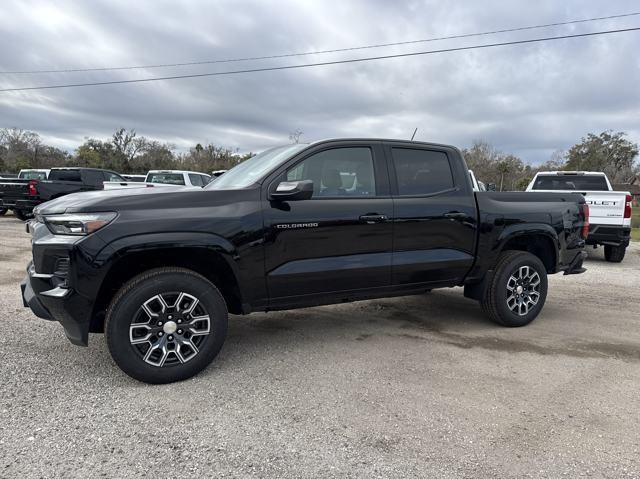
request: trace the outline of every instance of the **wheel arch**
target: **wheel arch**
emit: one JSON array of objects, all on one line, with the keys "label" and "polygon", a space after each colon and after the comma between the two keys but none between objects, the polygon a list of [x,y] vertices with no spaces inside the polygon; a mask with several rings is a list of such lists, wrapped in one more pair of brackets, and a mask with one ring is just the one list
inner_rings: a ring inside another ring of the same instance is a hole
[{"label": "wheel arch", "polygon": [[465,296],[472,299],[479,300],[484,294],[488,283],[492,280],[496,266],[501,254],[506,251],[523,251],[528,252],[539,258],[544,265],[547,273],[556,273],[558,266],[558,236],[556,232],[550,225],[529,223],[530,224],[518,224],[507,226],[496,239],[495,246],[486,260],[487,269],[477,278],[464,284]]},{"label": "wheel arch", "polygon": [[105,274],[96,296],[90,326],[90,332],[103,332],[105,313],[116,292],[130,279],[148,270],[160,267],[181,267],[197,272],[213,283],[220,291],[230,312],[234,314],[241,314],[246,311],[238,279],[237,269],[229,243],[220,237],[218,241],[212,241],[213,235],[205,234],[208,238],[205,242],[191,234],[180,239],[174,235],[170,238],[156,238],[162,235],[143,235],[134,241],[130,238],[122,243],[103,250],[102,260],[109,264],[109,268]]},{"label": "wheel arch", "polygon": [[524,225],[516,225],[510,226],[504,229],[498,239],[498,246],[494,261],[494,265],[500,254],[505,251],[515,250],[528,252],[539,258],[545,266],[547,273],[551,274],[557,272],[558,260],[558,235],[554,229],[549,225],[545,224],[528,224]]}]

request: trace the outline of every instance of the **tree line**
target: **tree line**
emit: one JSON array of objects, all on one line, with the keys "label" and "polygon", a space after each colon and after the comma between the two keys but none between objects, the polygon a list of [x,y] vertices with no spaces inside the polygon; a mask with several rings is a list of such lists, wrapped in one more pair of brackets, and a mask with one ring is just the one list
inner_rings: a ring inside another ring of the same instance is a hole
[{"label": "tree line", "polygon": [[48,168],[66,166],[73,166],[103,168],[126,174],[144,173],[152,169],[181,169],[209,173],[215,170],[229,169],[253,155],[252,153],[240,154],[239,151],[209,143],[205,145],[198,143],[186,152],[177,152],[174,145],[140,136],[133,130],[119,129],[108,139],[88,138],[72,153],[45,144],[37,133],[15,128],[2,128],[0,132],[0,172],[14,172],[28,168]]},{"label": "tree line", "polygon": [[638,153],[638,144],[632,142],[626,138],[626,133],[607,130],[598,134],[590,133],[566,151],[556,151],[549,160],[539,165],[534,166],[525,162],[520,158],[512,154],[501,152],[485,141],[479,140],[474,142],[472,146],[462,151],[469,168],[473,170],[477,178],[487,184],[495,184],[498,191],[508,190],[513,191],[524,190],[536,173],[542,171],[570,170],[575,171],[604,171],[612,183],[626,183],[635,175],[640,174],[640,164],[635,163]]},{"label": "tree line", "polygon": [[[123,173],[144,173],[152,169],[181,169],[205,172],[230,168],[251,157],[252,153],[240,154],[238,150],[218,146],[212,143],[195,145],[186,152],[176,152],[175,146],[138,135],[134,130],[119,129],[108,139],[87,138],[73,153],[45,144],[37,133],[15,128],[2,128],[0,132],[0,172],[14,172],[27,168],[48,168],[62,166],[75,166],[104,168]],[[468,166],[474,171],[477,178],[487,184],[494,183],[498,190],[524,190],[537,171],[570,170],[604,171],[613,183],[625,183],[635,175],[640,174],[640,165],[636,164],[638,145],[628,140],[625,132],[614,132],[609,130],[598,134],[590,133],[566,151],[556,151],[547,162],[535,166],[510,153],[501,152],[486,141],[478,140],[462,151]],[[298,142],[302,132],[297,130],[288,137],[293,142]]]}]

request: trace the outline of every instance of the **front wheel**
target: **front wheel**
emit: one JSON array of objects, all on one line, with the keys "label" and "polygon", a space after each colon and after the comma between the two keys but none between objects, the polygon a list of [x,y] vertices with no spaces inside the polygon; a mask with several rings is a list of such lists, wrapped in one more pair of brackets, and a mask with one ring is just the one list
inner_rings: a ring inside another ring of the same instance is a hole
[{"label": "front wheel", "polygon": [[483,309],[496,323],[509,327],[518,327],[526,325],[535,319],[542,309],[546,299],[548,285],[546,268],[539,258],[527,252],[519,251],[506,251],[499,256],[494,274],[486,288],[481,303]]},{"label": "front wheel", "polygon": [[619,263],[624,259],[626,251],[626,246],[620,245],[621,246],[604,245],[604,252],[606,261],[610,262]]},{"label": "front wheel", "polygon": [[7,213],[8,209],[9,208],[0,208],[0,216],[4,216]]},{"label": "front wheel", "polygon": [[105,322],[105,331],[108,348],[116,364],[128,375],[143,382],[158,384],[183,380],[193,376],[209,365],[219,352],[226,338],[228,315],[225,301],[217,288],[204,277],[188,269],[176,268],[159,268],[144,273],[127,282],[113,299],[108,309]]}]

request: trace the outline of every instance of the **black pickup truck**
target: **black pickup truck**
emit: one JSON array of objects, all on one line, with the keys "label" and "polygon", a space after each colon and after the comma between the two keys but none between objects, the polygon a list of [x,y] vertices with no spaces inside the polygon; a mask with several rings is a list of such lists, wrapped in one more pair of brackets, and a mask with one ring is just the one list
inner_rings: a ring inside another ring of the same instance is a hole
[{"label": "black pickup truck", "polygon": [[149,383],[164,383],[188,378],[206,367],[220,351],[226,335],[228,311],[235,314],[296,308],[374,298],[422,293],[436,288],[463,286],[465,295],[479,301],[489,317],[504,326],[522,326],[533,320],[543,308],[547,292],[547,273],[583,273],[584,246],[588,228],[588,209],[581,194],[474,192],[460,151],[445,145],[391,140],[346,139],[272,148],[244,162],[201,189],[145,188],[69,195],[37,207],[28,228],[32,236],[33,256],[22,289],[24,303],[39,317],[60,322],[72,343],[87,346],[89,332],[104,332],[114,361],[130,376]]},{"label": "black pickup truck", "polygon": [[30,219],[34,207],[46,201],[72,193],[102,189],[104,181],[125,181],[120,175],[108,170],[89,168],[53,168],[50,172],[47,180],[25,179],[0,179],[0,209],[8,209],[13,210],[15,215],[22,220]]}]

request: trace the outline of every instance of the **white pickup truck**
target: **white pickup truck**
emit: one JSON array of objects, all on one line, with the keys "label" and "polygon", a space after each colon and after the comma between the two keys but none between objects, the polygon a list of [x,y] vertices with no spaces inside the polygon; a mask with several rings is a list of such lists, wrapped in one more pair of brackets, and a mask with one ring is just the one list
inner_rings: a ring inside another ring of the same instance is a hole
[{"label": "white pickup truck", "polygon": [[18,175],[18,179],[39,180],[47,180],[51,169],[21,169]]},{"label": "white pickup truck", "polygon": [[586,243],[595,246],[604,245],[606,260],[612,262],[622,262],[630,238],[632,197],[629,192],[613,191],[607,176],[601,172],[563,171],[541,172],[536,174],[525,191],[562,192],[579,192],[584,196],[589,207],[589,232]]},{"label": "white pickup truck", "polygon": [[211,176],[207,174],[198,172],[179,170],[150,170],[143,181],[116,182],[114,181],[104,182],[104,189],[115,189],[132,188],[151,187],[160,186],[158,187],[183,186],[202,187],[208,184],[211,180]]}]

